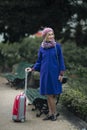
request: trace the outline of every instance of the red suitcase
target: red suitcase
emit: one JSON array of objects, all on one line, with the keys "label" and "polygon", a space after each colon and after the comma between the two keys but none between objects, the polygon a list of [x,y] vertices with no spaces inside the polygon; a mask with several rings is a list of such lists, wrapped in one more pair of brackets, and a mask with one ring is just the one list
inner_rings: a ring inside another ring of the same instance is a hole
[{"label": "red suitcase", "polygon": [[16,96],[14,102],[13,106],[12,117],[13,121],[19,121],[24,122],[25,121],[26,107],[26,96],[24,94],[20,94]]},{"label": "red suitcase", "polygon": [[26,96],[27,82],[27,78],[28,72],[25,72],[25,92],[16,96],[14,101],[12,113],[12,119],[13,121],[17,121],[24,122],[25,121],[26,111]]}]

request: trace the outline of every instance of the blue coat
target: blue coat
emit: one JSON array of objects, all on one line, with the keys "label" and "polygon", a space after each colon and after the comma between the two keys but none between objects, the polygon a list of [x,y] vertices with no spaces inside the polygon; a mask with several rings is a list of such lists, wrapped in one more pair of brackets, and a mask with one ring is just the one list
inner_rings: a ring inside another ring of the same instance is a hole
[{"label": "blue coat", "polygon": [[[55,47],[49,48],[47,49],[40,47],[38,54],[38,58],[36,64],[35,62],[34,68],[36,71],[40,71],[40,94],[43,95],[51,95],[49,94],[55,95],[60,94],[62,91],[62,84],[58,79],[58,77],[60,73],[60,71],[64,71],[65,69],[64,60],[61,48],[61,46],[58,42],[56,45],[56,48],[56,49],[55,48]],[[57,61],[57,56],[58,54],[58,59]],[[56,54],[56,50],[57,49],[57,52]]]}]

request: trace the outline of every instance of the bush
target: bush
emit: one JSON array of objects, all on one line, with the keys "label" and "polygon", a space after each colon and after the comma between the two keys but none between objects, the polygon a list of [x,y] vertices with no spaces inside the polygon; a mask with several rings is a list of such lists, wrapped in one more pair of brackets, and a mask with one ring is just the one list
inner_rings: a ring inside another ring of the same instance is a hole
[{"label": "bush", "polygon": [[71,88],[76,89],[74,90],[79,90],[82,94],[87,95],[87,71],[86,67],[82,67],[81,65],[77,66],[74,66],[74,68],[70,70],[67,70],[66,73],[68,76],[68,84],[70,87]]},{"label": "bush", "polygon": [[81,65],[85,67],[87,67],[87,62],[86,64],[87,58],[87,47],[83,48],[75,46],[77,45],[73,42],[69,41],[66,43],[64,43],[63,48],[63,50],[65,61],[67,68],[67,69],[71,69],[72,66],[73,68],[73,64],[76,66]]},{"label": "bush", "polygon": [[[7,43],[3,44],[5,43],[0,43],[0,59],[2,59],[0,63],[0,65],[5,65],[2,67],[7,68],[12,68],[13,64],[17,63],[23,60],[25,60],[32,63],[36,63],[34,62],[36,61],[39,47],[42,41],[42,38],[34,38],[26,37],[28,38],[24,38],[21,42],[22,43],[12,43],[12,44]],[[72,69],[75,70],[74,67],[80,65],[84,66],[85,68],[87,65],[86,66],[87,56],[87,47],[83,49],[84,48],[80,48],[76,46],[76,44],[70,41],[68,42],[63,44],[63,50],[65,61],[66,66],[68,70]]]},{"label": "bush", "polygon": [[87,97],[83,95],[80,91],[69,88],[66,88],[63,93],[61,97],[62,104],[68,108],[68,110],[69,110],[75,114],[77,116],[81,118],[86,121],[87,121]]},{"label": "bush", "polygon": [[40,46],[42,39],[40,38],[28,38],[30,37],[26,38],[23,40],[19,49],[19,53],[21,58],[23,58],[28,61],[32,63],[35,63],[36,60],[38,55],[38,50]]},{"label": "bush", "polygon": [[7,43],[5,44],[1,43],[0,46],[1,55],[3,58],[3,59],[1,63],[2,66],[3,64],[3,70],[7,70],[5,69],[9,70],[12,66],[14,64],[20,60],[20,56],[18,52],[19,46],[19,44],[17,43],[11,44]]},{"label": "bush", "polygon": [[17,63],[21,61],[28,61],[30,63],[34,63],[36,61],[39,47],[41,43],[41,39],[39,38],[29,38],[29,37],[24,39],[20,42],[22,43],[11,43],[13,44],[5,43],[7,44],[0,43],[0,58],[4,59],[0,62],[0,66],[4,65],[3,66],[3,70],[7,71],[11,70],[12,66]]}]

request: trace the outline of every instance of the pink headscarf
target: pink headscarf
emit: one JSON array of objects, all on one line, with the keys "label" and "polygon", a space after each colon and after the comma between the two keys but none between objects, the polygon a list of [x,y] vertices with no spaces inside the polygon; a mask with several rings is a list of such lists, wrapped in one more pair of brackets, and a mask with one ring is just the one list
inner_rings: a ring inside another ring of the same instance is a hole
[{"label": "pink headscarf", "polygon": [[42,31],[42,35],[44,39],[45,38],[48,32],[53,31],[53,29],[48,27],[44,28],[44,30]]},{"label": "pink headscarf", "polygon": [[[44,48],[49,48],[54,47],[56,43],[54,39],[52,41],[48,42],[47,41],[43,40],[42,44],[40,45]],[[53,29],[48,27],[44,28],[44,30],[42,31],[42,35],[43,39],[45,39],[46,36],[48,32],[53,31]]]}]

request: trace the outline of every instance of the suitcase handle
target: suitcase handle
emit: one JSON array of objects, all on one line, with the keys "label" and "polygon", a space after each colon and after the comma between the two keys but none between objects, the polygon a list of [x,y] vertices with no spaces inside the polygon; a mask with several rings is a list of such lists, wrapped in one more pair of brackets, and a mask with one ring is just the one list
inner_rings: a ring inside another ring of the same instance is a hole
[{"label": "suitcase handle", "polygon": [[25,71],[25,91],[24,92],[26,96],[27,84],[27,83],[28,71]]}]

